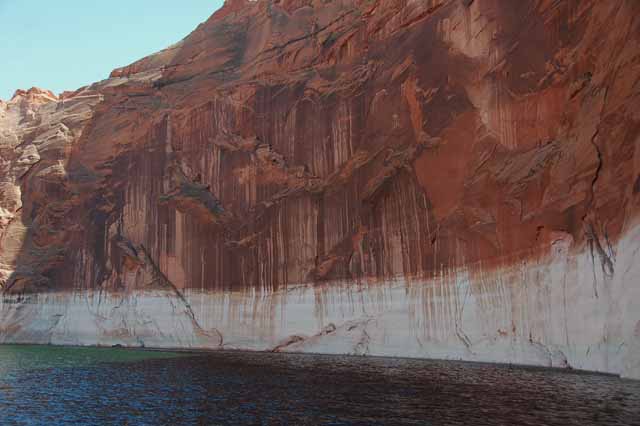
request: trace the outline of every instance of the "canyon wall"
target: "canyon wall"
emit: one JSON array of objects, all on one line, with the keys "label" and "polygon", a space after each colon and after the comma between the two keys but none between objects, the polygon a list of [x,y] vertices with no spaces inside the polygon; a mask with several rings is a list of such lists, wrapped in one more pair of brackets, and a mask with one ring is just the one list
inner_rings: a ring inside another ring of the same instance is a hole
[{"label": "canyon wall", "polygon": [[181,42],[112,73],[108,79],[60,96],[33,87],[0,104],[0,342],[296,351],[445,358],[580,368],[640,378],[640,3],[635,0],[230,0]]}]

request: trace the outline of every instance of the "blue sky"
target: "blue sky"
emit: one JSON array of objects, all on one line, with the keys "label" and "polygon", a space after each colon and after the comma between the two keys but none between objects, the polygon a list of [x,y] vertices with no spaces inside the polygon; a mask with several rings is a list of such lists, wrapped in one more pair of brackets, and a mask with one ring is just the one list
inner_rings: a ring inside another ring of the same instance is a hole
[{"label": "blue sky", "polygon": [[127,64],[170,45],[182,39],[222,5],[222,0],[0,0],[0,99],[8,100],[17,88],[42,87],[58,93],[64,90],[74,90],[87,84],[107,78],[112,69]]}]

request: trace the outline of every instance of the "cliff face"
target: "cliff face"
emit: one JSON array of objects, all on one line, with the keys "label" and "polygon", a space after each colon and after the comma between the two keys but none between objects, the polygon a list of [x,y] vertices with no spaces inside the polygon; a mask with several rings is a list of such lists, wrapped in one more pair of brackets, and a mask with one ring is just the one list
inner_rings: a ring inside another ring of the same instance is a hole
[{"label": "cliff face", "polygon": [[640,3],[634,0],[521,0],[231,0],[180,43],[112,73],[109,79],[60,97],[41,90],[18,91],[11,101],[0,103],[0,269],[3,295],[0,304],[0,341],[304,351],[435,357],[577,367],[640,377],[640,69]]}]

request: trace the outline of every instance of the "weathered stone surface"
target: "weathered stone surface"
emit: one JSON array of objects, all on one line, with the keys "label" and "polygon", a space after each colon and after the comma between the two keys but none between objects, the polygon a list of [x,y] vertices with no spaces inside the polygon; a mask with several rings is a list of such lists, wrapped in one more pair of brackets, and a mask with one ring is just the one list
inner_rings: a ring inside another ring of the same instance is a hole
[{"label": "weathered stone surface", "polygon": [[59,97],[39,89],[17,92],[12,100],[0,103],[0,341],[305,351],[438,357],[576,367],[640,377],[640,39],[640,3],[632,0],[597,1],[399,0],[231,0],[179,44],[113,72],[109,79]]}]

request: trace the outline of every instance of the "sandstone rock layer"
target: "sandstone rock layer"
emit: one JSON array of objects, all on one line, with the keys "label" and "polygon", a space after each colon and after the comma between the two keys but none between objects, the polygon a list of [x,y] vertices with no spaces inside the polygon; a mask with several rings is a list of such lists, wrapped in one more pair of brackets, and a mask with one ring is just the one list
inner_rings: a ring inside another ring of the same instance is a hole
[{"label": "sandstone rock layer", "polygon": [[257,0],[230,0],[180,43],[111,73],[109,79],[58,97],[45,90],[18,91],[12,100],[0,103],[0,341],[323,352],[448,358],[574,367],[640,377],[640,4],[635,0]]}]

